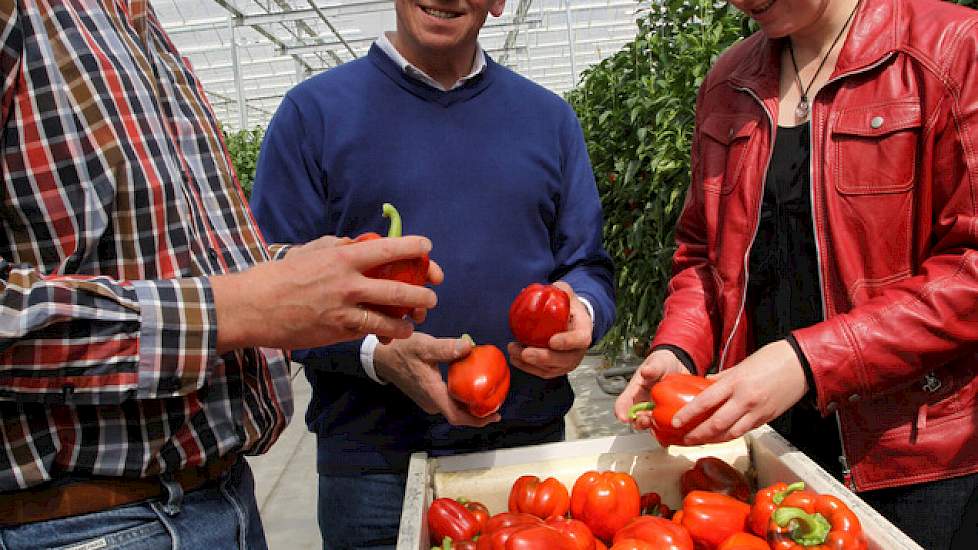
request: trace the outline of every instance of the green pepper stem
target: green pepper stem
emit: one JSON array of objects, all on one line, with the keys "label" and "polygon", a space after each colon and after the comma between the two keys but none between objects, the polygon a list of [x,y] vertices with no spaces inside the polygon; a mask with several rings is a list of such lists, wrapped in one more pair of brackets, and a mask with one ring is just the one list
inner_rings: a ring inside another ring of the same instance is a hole
[{"label": "green pepper stem", "polygon": [[468,334],[467,333],[462,335],[460,339],[461,339],[467,342],[471,347],[475,347],[476,345],[473,338]]},{"label": "green pepper stem", "polygon": [[777,505],[780,505],[789,494],[798,491],[804,490],[806,484],[802,481],[798,481],[787,486],[784,490],[776,492],[772,497],[772,502]]},{"label": "green pepper stem", "polygon": [[642,403],[637,403],[630,407],[628,412],[629,418],[633,420],[637,417],[637,413],[641,411],[650,411],[654,409],[654,403],[650,402],[640,402]]},{"label": "green pepper stem", "polygon": [[831,525],[827,519],[819,513],[810,514],[797,507],[781,507],[776,510],[772,517],[776,524],[781,527],[787,527],[789,523],[794,522],[790,529],[790,538],[802,546],[817,546],[822,544],[826,541],[831,530]]},{"label": "green pepper stem", "polygon": [[383,216],[390,219],[390,225],[387,237],[402,237],[402,223],[400,215],[396,208],[391,203],[384,203],[382,207],[383,212]]}]

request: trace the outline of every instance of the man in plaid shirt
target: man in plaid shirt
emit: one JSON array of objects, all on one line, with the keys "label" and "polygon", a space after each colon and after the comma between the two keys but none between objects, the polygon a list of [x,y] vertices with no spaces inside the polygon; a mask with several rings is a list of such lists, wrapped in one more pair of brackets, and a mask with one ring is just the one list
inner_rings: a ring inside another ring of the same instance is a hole
[{"label": "man in plaid shirt", "polygon": [[[233,174],[217,123],[198,80],[164,33],[147,0],[0,0],[0,175],[0,289],[0,548],[177,548],[265,547],[249,469],[239,454],[265,452],[287,423],[292,410],[287,348],[319,346],[376,333],[389,338],[408,337],[413,325],[358,306],[365,302],[414,307],[417,320],[436,302],[431,289],[363,277],[365,269],[397,259],[417,257],[431,248],[429,240],[415,237],[350,244],[327,237],[297,248],[266,246],[255,226]],[[439,283],[442,274],[435,265],[429,277]]]}]

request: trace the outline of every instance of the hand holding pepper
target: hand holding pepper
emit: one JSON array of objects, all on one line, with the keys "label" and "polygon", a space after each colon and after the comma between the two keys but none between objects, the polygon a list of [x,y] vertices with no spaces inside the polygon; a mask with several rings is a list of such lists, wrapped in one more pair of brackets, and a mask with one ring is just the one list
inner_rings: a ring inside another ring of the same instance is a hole
[{"label": "hand holding pepper", "polygon": [[564,331],[556,333],[549,339],[547,347],[529,347],[517,342],[510,343],[508,349],[510,360],[514,366],[530,374],[546,379],[550,379],[565,375],[577,368],[592,342],[592,321],[587,310],[569,285],[561,280],[551,285],[566,294],[569,300],[569,323]]},{"label": "hand holding pepper", "polygon": [[657,349],[648,356],[639,367],[623,391],[616,400],[614,408],[616,417],[623,423],[630,423],[638,430],[651,429],[651,414],[641,414],[633,419],[630,414],[630,408],[634,405],[648,399],[651,388],[666,375],[671,373],[684,374],[690,373],[672,350],[666,349]]},{"label": "hand holding pepper", "polygon": [[666,375],[650,389],[650,401],[633,405],[629,411],[630,417],[636,418],[640,413],[651,410],[651,431],[662,446],[682,444],[684,436],[701,421],[706,418],[711,411],[707,411],[684,426],[677,428],[674,424],[674,415],[688,403],[710,386],[711,381],[705,378],[686,374],[671,373]]}]

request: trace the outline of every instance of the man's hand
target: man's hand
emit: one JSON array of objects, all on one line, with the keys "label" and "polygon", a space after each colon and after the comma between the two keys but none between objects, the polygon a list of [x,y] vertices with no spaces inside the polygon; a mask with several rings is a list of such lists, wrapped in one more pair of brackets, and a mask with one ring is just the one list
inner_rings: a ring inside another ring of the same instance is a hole
[{"label": "man's hand", "polygon": [[683,445],[696,445],[729,441],[781,415],[804,396],[808,388],[804,370],[796,353],[787,341],[782,340],[764,346],[737,365],[712,377],[714,383],[682,408],[674,415],[673,424],[677,427],[711,410],[717,410],[686,435]]},{"label": "man's hand", "polygon": [[651,353],[638,368],[624,390],[616,400],[614,408],[616,416],[622,423],[632,423],[635,429],[642,430],[651,428],[651,413],[647,411],[640,412],[633,421],[629,416],[629,409],[636,403],[648,401],[651,387],[667,374],[674,373],[690,374],[688,370],[674,353],[667,349],[659,349]]},{"label": "man's hand", "polygon": [[[409,319],[396,319],[360,306],[365,303],[400,306],[414,309],[413,319],[424,318],[421,311],[435,307],[437,300],[432,289],[400,282],[368,278],[362,274],[373,267],[401,259],[418,258],[431,250],[430,240],[419,237],[385,238],[357,243],[331,237],[325,237],[291,250],[282,260],[263,263],[241,273],[211,277],[218,327],[218,353],[244,347],[310,348],[363,337],[370,333],[389,338],[407,338],[414,330]],[[435,264],[431,276],[433,282],[442,278],[441,271]]]},{"label": "man's hand", "polygon": [[511,342],[508,346],[509,357],[513,365],[530,374],[546,379],[550,379],[565,375],[577,368],[591,344],[592,336],[592,321],[587,310],[577,297],[571,286],[561,280],[553,284],[567,293],[570,298],[570,317],[568,329],[551,337],[548,348],[527,347],[517,342]]},{"label": "man's hand", "polygon": [[472,348],[469,342],[461,339],[435,338],[426,334],[416,332],[406,339],[396,340],[386,345],[378,345],[374,353],[374,367],[379,378],[396,386],[428,414],[442,414],[451,425],[481,427],[500,420],[498,413],[484,418],[475,417],[451,397],[438,367],[438,363],[450,363],[469,354]]}]

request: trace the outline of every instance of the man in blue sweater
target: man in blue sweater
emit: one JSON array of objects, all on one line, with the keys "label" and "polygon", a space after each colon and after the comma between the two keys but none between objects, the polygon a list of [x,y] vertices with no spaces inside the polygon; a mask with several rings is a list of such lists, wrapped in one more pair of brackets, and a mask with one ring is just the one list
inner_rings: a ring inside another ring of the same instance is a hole
[{"label": "man in blue sweater", "polygon": [[[322,235],[355,236],[370,231],[385,233],[387,220],[381,217],[381,204],[392,202],[403,216],[405,232],[429,237],[435,246],[430,256],[442,266],[446,279],[438,288],[439,303],[411,338],[381,345],[373,336],[356,343],[295,352],[294,358],[303,364],[315,392],[305,420],[318,437],[319,517],[325,548],[391,548],[396,539],[409,453],[423,449],[437,455],[563,440],[563,418],[574,398],[566,374],[578,366],[587,348],[607,331],[614,318],[612,265],[601,244],[602,214],[582,133],[572,109],[559,97],[494,63],[478,46],[477,36],[489,13],[500,16],[505,0],[396,0],[397,31],[380,36],[366,57],[343,65],[302,83],[287,94],[266,133],[252,197],[252,209],[266,236],[276,242],[306,242]],[[449,397],[443,377],[448,364],[470,352],[460,334],[506,349],[512,369],[511,391],[499,414],[483,419],[473,417]],[[524,285],[555,281],[573,297],[570,329],[552,338],[548,350],[516,345],[508,326],[508,307]]]}]

